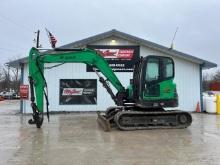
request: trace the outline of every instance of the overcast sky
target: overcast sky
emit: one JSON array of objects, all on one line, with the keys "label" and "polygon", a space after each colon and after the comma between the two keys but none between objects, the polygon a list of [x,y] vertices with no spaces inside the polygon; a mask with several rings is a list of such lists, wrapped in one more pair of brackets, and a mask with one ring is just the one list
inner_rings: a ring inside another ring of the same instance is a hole
[{"label": "overcast sky", "polygon": [[220,65],[220,0],[184,0],[180,1],[176,0],[90,0],[17,0],[0,0],[0,62],[4,63],[11,59],[27,56],[30,48],[36,44],[32,43],[35,36],[34,32],[40,29],[41,31],[40,41],[43,47],[47,49],[50,45],[45,30],[46,26],[54,35],[58,39],[57,47],[81,39],[113,29],[115,29],[169,47],[176,28],[179,27],[175,42],[175,49],[188,53],[194,56],[214,62]]}]

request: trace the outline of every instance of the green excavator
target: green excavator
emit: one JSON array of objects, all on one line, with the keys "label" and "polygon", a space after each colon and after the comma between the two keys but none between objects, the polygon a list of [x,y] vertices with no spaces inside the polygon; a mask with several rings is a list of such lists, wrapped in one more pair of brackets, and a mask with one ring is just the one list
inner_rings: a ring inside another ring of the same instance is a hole
[{"label": "green excavator", "polygon": [[[90,49],[55,49],[51,51],[41,52],[35,48],[31,48],[29,56],[29,73],[30,91],[31,95],[30,99],[33,112],[33,119],[29,119],[29,124],[36,124],[37,129],[41,127],[43,122],[44,116],[43,104],[45,96],[47,111],[47,116],[49,121],[49,108],[48,110],[49,101],[47,95],[47,83],[44,74],[44,63],[58,63],[62,64],[67,63],[83,63],[92,66],[99,79],[99,80],[115,102],[115,106],[110,107],[104,112],[97,112],[98,116],[97,120],[100,126],[106,131],[110,131],[114,126],[122,130],[138,130],[142,129],[171,128],[186,128],[192,123],[192,116],[187,112],[176,110],[165,110],[166,107],[178,107],[178,95],[176,89],[176,84],[173,82],[175,69],[173,60],[169,57],[148,55],[147,57],[142,57],[135,63],[133,74],[133,78],[129,87],[125,88],[121,83],[104,58],[97,51]],[[112,86],[117,90],[117,94],[112,91],[111,86]]]}]

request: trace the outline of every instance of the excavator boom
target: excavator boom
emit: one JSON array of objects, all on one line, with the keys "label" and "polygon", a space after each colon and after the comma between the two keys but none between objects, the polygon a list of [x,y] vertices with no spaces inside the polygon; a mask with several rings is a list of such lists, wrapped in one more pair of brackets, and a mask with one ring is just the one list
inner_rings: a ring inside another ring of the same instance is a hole
[{"label": "excavator boom", "polygon": [[[44,64],[47,63],[82,63],[90,65],[97,69],[105,76],[106,80],[102,77],[100,75],[96,69],[95,71],[99,77],[100,82],[101,82],[117,105],[123,105],[123,100],[125,96],[125,89],[120,82],[115,74],[109,66],[105,59],[95,51],[90,49],[56,49],[49,53],[41,53],[35,48],[31,48],[29,56],[29,77],[31,92],[31,100],[32,104],[31,104],[33,111],[33,119],[28,123],[36,124],[37,116],[42,116],[43,110],[43,97],[45,96],[48,105],[47,92],[45,89],[47,86],[46,80],[44,76]],[[108,84],[109,81],[117,91],[117,95],[114,94]],[[41,117],[40,122],[38,125],[39,128],[43,121],[43,117]],[[36,97],[36,104],[35,101],[35,95]]]}]

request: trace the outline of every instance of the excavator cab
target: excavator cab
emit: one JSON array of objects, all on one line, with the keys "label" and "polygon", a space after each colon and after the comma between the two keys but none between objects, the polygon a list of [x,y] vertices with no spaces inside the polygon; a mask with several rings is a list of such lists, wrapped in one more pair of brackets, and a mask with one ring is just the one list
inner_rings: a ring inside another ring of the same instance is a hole
[{"label": "excavator cab", "polygon": [[176,90],[176,85],[173,81],[174,77],[174,62],[172,58],[160,56],[151,56],[153,55],[142,58],[136,63],[134,70],[133,81],[133,83],[134,101],[137,106],[142,108],[163,107],[174,107],[178,106],[178,96]]}]

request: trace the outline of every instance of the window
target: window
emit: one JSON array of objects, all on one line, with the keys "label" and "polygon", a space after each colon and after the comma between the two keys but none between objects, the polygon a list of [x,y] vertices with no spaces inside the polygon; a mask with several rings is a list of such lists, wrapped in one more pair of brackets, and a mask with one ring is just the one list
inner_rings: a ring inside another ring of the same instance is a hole
[{"label": "window", "polygon": [[164,58],[163,60],[164,66],[164,70],[163,68],[164,74],[164,78],[167,79],[165,78],[170,78],[174,76],[174,72],[172,71],[174,71],[173,66],[174,68],[173,63],[173,61],[169,58]]},{"label": "window", "polygon": [[155,58],[149,58],[147,62],[146,73],[145,80],[148,82],[155,81],[159,79],[159,59]]}]

